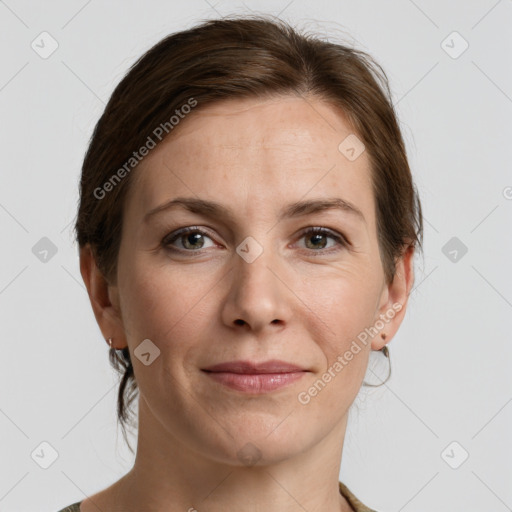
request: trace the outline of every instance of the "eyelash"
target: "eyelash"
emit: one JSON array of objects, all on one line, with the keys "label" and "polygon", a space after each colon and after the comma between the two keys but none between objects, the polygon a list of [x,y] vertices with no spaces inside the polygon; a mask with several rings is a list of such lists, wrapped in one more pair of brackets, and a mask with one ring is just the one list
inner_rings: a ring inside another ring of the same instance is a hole
[{"label": "eyelash", "polygon": [[[161,243],[167,250],[174,252],[187,253],[197,255],[201,255],[208,250],[198,250],[180,249],[175,247],[171,247],[171,244],[179,238],[192,233],[198,233],[211,239],[212,238],[207,232],[196,226],[193,226],[181,229],[166,236]],[[328,236],[337,242],[338,246],[345,248],[349,245],[345,237],[334,232],[329,229],[321,227],[312,227],[304,231],[299,238],[299,240],[308,235],[312,235],[319,234]],[[312,249],[304,249],[309,252],[322,254],[336,252],[342,249],[338,248],[333,248],[316,250]]]}]

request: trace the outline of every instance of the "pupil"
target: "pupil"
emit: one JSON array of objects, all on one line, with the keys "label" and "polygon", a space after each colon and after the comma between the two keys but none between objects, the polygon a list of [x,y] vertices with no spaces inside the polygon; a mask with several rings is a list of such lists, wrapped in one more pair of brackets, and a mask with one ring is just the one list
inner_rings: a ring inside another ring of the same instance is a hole
[{"label": "pupil", "polygon": [[[311,240],[312,239],[316,240],[316,242],[321,241],[318,239],[321,239],[325,236],[322,234],[315,234],[311,236]],[[321,244],[322,248],[325,244]],[[318,245],[314,245],[314,247],[318,247]]]},{"label": "pupil", "polygon": [[186,241],[188,245],[194,246],[194,245],[197,241],[197,239],[202,237],[202,234],[198,233],[196,233],[192,234],[186,235]]}]

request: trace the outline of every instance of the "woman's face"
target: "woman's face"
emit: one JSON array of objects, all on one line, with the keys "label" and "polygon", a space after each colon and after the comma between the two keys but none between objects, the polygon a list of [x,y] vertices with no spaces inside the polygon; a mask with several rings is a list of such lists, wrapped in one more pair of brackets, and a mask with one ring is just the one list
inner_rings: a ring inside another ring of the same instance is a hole
[{"label": "woman's face", "polygon": [[[378,248],[375,211],[368,155],[353,144],[353,138],[338,146],[353,133],[340,113],[316,98],[283,97],[270,100],[247,99],[227,101],[196,110],[183,120],[171,136],[150,152],[133,172],[131,188],[125,206],[114,301],[119,303],[123,334],[128,344],[141,396],[152,418],[147,421],[193,451],[230,464],[244,464],[247,458],[278,461],[307,450],[333,431],[344,432],[346,416],[364,378],[371,346],[378,350],[383,344],[379,336],[361,335],[391,310],[399,294],[386,284]],[[213,374],[203,370],[215,364],[241,360],[257,363],[278,359],[302,368],[299,378],[275,389],[256,388],[276,379]],[[387,321],[383,330],[390,338],[401,321],[403,311]],[[323,201],[344,201],[353,207],[314,208]],[[184,202],[158,209],[178,198]],[[307,232],[316,227],[325,229],[325,233]],[[200,208],[199,200],[215,205]]]}]

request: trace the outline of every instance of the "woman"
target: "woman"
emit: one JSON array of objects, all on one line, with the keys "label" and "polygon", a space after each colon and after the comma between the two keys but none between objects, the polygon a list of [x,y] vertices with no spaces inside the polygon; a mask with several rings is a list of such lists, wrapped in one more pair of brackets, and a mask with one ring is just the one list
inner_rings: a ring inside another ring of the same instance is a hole
[{"label": "woman", "polygon": [[81,195],[76,228],[82,274],[99,327],[110,346],[111,363],[123,374],[118,397],[118,414],[125,434],[129,406],[138,393],[138,446],[133,470],[111,486],[64,509],[69,512],[279,510],[371,511],[338,479],[349,410],[363,382],[371,350],[384,352],[402,322],[413,281],[413,257],[422,240],[421,210],[384,71],[365,53],[298,33],[283,22],[252,16],[210,21],[162,40],[139,59],[117,87],[94,131],[82,170]]}]

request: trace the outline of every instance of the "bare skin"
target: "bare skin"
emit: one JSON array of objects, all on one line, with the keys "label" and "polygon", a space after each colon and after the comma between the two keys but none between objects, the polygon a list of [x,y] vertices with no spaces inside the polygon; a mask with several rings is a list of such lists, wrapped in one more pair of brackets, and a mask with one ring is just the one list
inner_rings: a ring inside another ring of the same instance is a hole
[{"label": "bare skin", "polygon": [[[107,283],[99,272],[87,246],[81,250],[81,270],[98,324],[106,340],[112,336],[115,348],[129,347],[140,394],[137,456],[132,470],[114,485],[82,501],[81,512],[256,511],[352,511],[349,504],[339,492],[338,483],[348,413],[364,379],[370,350],[379,350],[392,339],[402,322],[413,280],[412,249],[399,260],[393,282],[387,285],[379,252],[369,160],[366,151],[351,162],[337,148],[352,131],[344,116],[319,99],[285,96],[280,98],[232,100],[203,108],[192,113],[132,171],[135,180],[126,201],[116,283]],[[298,381],[278,390],[257,394],[234,390],[216,382],[202,369],[217,363],[241,359],[259,362],[271,359],[285,360],[307,370]],[[299,400],[351,346],[363,330],[374,325],[385,314],[384,341],[379,334],[369,340],[333,378],[307,403]],[[339,197],[359,208],[364,218],[338,208],[281,219],[279,213],[292,202]],[[194,213],[177,206],[144,219],[149,211],[179,196],[218,202],[231,211],[230,218]],[[147,338],[161,351],[158,357],[146,367],[133,352]],[[264,249],[252,263],[241,257],[235,249],[250,236]],[[179,229],[194,226],[205,232],[202,237],[195,230],[163,245],[163,238]],[[311,227],[327,227],[329,234],[303,233]],[[344,246],[331,237],[334,232],[349,240]]]}]

